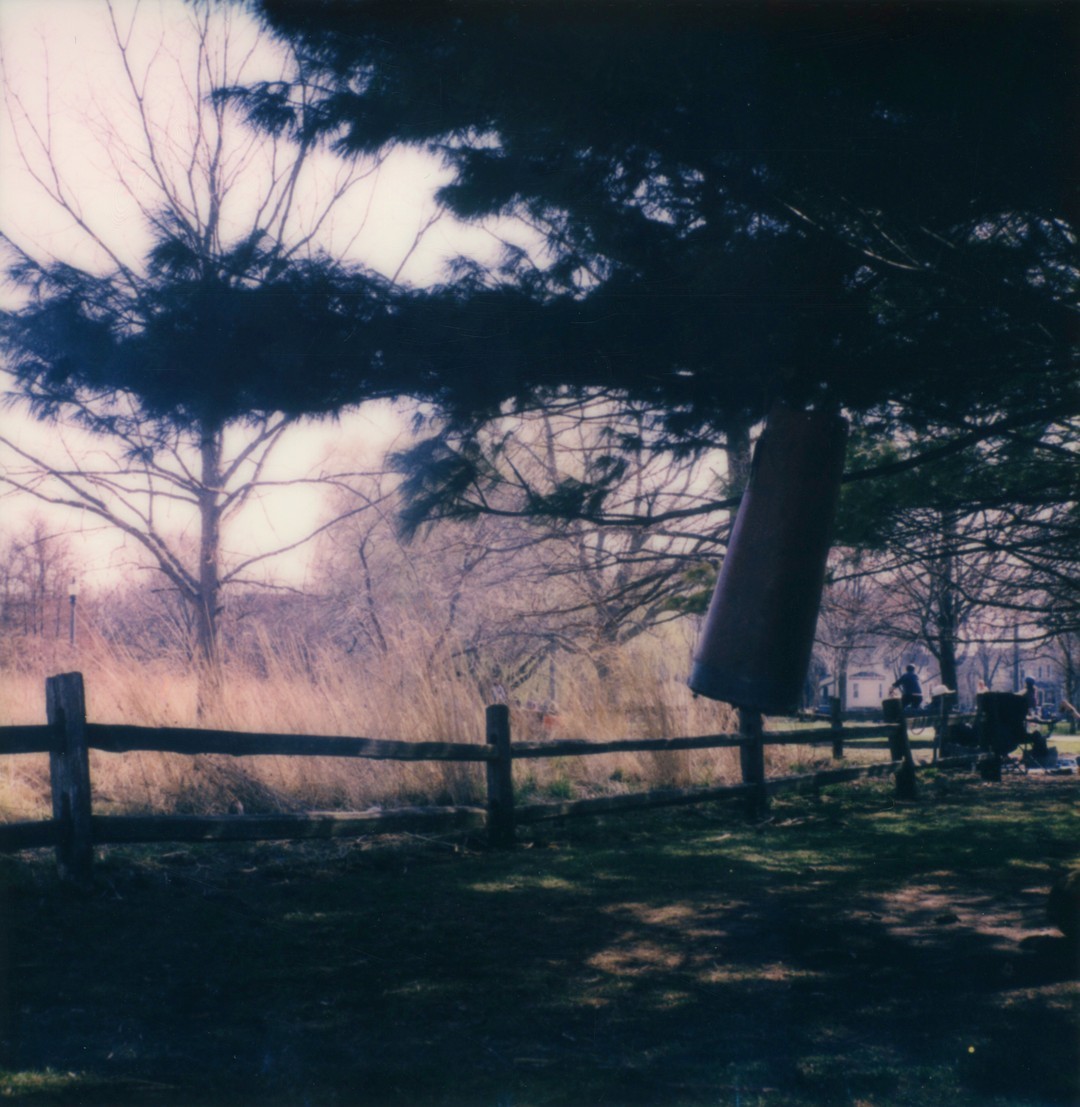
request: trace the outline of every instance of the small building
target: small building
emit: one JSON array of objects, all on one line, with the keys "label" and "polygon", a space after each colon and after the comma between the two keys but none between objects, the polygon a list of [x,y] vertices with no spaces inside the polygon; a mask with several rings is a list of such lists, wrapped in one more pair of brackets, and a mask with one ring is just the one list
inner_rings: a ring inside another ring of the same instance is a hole
[{"label": "small building", "polygon": [[[880,711],[882,701],[888,697],[892,681],[883,673],[875,669],[862,669],[844,674],[839,683],[834,677],[822,683],[819,689],[819,701],[821,706],[827,710],[830,698],[840,695],[842,710],[846,713],[861,711]],[[837,687],[838,682],[842,690],[838,694]]]},{"label": "small building", "polygon": [[847,701],[844,705],[845,710],[864,708],[880,709],[881,703],[887,694],[887,679],[885,675],[875,670],[860,670],[847,676]]}]

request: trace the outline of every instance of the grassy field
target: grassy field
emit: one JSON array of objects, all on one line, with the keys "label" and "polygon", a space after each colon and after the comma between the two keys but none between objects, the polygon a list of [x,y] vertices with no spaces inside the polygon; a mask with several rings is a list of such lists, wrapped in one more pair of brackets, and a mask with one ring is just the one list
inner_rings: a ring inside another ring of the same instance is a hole
[{"label": "grassy field", "polygon": [[58,886],[47,854],[0,858],[4,960],[0,1100],[37,1105],[446,1105],[452,1107],[631,1105],[1028,1107],[1075,1102],[1078,1092],[1076,956],[1044,920],[1044,899],[1053,875],[1077,860],[1077,778],[1011,779],[1000,785],[930,777],[914,804],[896,804],[885,785],[854,786],[775,802],[771,821],[748,826],[734,808],[715,807],[573,823],[530,832],[514,852],[494,853],[467,841],[405,838],[391,842],[292,846],[113,849],[101,853],[95,893],[79,899]]}]

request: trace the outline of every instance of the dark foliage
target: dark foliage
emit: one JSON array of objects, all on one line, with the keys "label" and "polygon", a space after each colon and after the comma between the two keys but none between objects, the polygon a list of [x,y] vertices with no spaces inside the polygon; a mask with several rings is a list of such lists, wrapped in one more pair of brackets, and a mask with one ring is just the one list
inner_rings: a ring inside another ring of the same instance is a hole
[{"label": "dark foliage", "polygon": [[276,411],[294,414],[328,414],[359,400],[397,393],[399,380],[384,373],[375,333],[381,334],[390,313],[389,290],[382,278],[320,257],[277,264],[271,259],[238,258],[246,244],[211,264],[187,255],[179,238],[159,242],[145,276],[132,283],[125,274],[95,275],[62,267],[22,265],[13,274],[30,294],[29,303],[2,316],[0,336],[9,366],[39,414],[48,418],[65,405],[75,405],[91,429],[108,432],[110,421],[125,418],[120,410],[89,401],[123,392],[137,402],[132,414],[144,427],[215,427]]},{"label": "dark foliage", "polygon": [[[517,251],[508,251],[503,270],[481,278],[514,291],[476,296],[466,280],[413,303],[411,324],[452,408],[472,415],[555,384],[618,388],[663,410],[672,438],[687,445],[714,440],[720,419],[759,417],[775,400],[882,411],[920,428],[965,425],[1009,414],[1075,413],[1076,174],[1072,157],[1078,15],[1068,5],[726,5],[323,2],[262,1],[267,18],[322,65],[330,87],[321,116],[343,154],[409,141],[437,151],[456,171],[441,199],[466,218],[513,212],[537,226],[551,251],[550,264],[539,272]],[[256,119],[275,92],[255,89],[248,104]]]}]

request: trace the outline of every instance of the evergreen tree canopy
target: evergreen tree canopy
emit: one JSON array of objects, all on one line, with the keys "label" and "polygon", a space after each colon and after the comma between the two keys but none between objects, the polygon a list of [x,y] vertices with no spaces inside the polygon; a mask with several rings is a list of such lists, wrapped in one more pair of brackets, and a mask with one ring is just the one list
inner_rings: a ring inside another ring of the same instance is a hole
[{"label": "evergreen tree canopy", "polygon": [[[515,215],[539,232],[548,251],[542,259],[510,248],[498,272],[461,271],[443,287],[413,296],[402,308],[401,366],[417,362],[440,384],[440,399],[464,420],[560,385],[612,389],[656,407],[674,444],[715,442],[718,427],[760,417],[777,398],[801,405],[835,405],[923,431],[1055,422],[1077,413],[1076,65],[1080,11],[1068,4],[756,5],[429,2],[260,0],[265,18],[322,70],[321,126],[346,156],[405,141],[436,151],[455,172],[440,199],[464,218]],[[284,91],[268,84],[245,94],[251,117],[272,122]]]},{"label": "evergreen tree canopy", "polygon": [[[320,257],[273,264],[268,256],[257,262],[249,245],[230,251],[210,265],[182,254],[178,239],[164,240],[148,261],[147,272],[132,284],[125,273],[95,274],[61,264],[41,265],[25,259],[9,272],[30,296],[24,307],[0,314],[0,342],[20,389],[40,416],[49,417],[66,407],[91,430],[109,433],[124,419],[140,423],[144,436],[152,428],[216,427],[277,412],[299,415],[329,415],[358,400],[397,394],[402,383],[396,373],[391,384],[382,370],[377,335],[389,314],[389,289],[379,276]],[[128,404],[111,404],[108,396],[126,396]]]}]

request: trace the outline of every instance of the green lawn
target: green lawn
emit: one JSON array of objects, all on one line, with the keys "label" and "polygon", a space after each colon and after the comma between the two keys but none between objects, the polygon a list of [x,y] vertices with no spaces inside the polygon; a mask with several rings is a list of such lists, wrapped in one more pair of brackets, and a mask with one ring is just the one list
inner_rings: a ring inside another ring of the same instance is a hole
[{"label": "green lawn", "polygon": [[925,780],[917,803],[895,804],[887,785],[845,786],[820,797],[776,800],[769,823],[747,826],[733,806],[574,822],[533,832],[513,853],[491,853],[477,844],[402,839],[393,843],[112,849],[98,863],[96,892],[83,899],[58,886],[47,854],[0,859],[1,939],[7,950],[0,1099],[28,1104],[459,1105],[498,1107],[659,1104],[664,1107],[838,1105],[1033,1105],[1074,1103],[1078,1090],[1076,957],[1044,922],[1044,896],[1054,874],[1077,860],[1077,777],[1012,779],[999,786],[945,777]]}]

